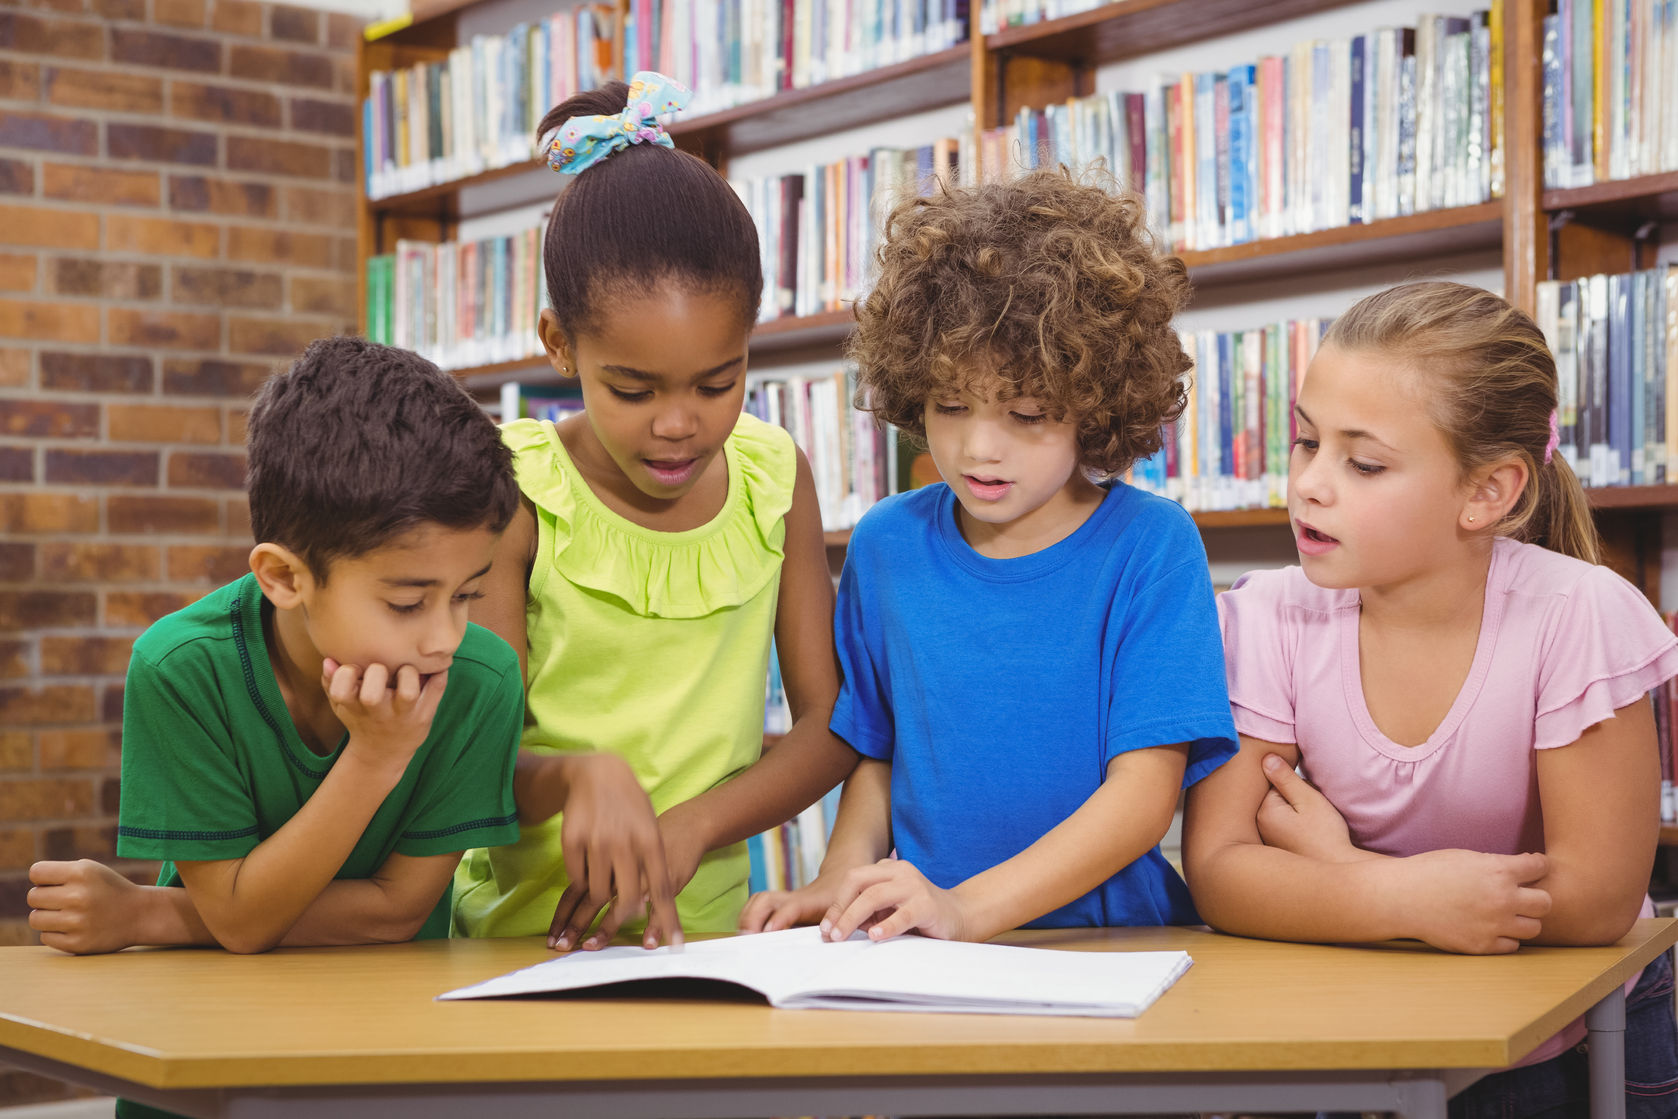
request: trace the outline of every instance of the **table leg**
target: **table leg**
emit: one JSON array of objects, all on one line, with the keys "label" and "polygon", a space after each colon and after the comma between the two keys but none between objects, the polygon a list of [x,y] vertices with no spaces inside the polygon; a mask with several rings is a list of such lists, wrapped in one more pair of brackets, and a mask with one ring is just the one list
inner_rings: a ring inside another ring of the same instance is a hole
[{"label": "table leg", "polygon": [[1623,987],[1617,986],[1586,1013],[1588,1047],[1590,1116],[1594,1119],[1625,1119],[1625,1003]]}]

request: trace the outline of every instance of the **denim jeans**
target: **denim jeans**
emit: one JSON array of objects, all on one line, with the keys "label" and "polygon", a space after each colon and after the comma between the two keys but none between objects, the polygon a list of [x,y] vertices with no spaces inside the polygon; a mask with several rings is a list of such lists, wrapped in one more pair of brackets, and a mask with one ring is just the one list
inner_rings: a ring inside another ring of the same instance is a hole
[{"label": "denim jeans", "polygon": [[[1670,954],[1664,953],[1646,968],[1626,999],[1626,1112],[1629,1119],[1678,1119],[1678,1027],[1674,1015],[1674,980]],[[1575,1119],[1589,1114],[1588,1045],[1582,1044],[1540,1064],[1493,1073],[1475,1083],[1449,1102],[1449,1119]],[[1342,1113],[1321,1113],[1325,1119]]]}]

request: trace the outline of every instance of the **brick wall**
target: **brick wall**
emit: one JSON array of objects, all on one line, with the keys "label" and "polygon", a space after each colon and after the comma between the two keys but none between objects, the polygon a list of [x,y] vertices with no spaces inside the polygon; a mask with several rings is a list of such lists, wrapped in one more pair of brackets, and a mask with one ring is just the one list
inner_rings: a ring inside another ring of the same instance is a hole
[{"label": "brick wall", "polygon": [[[0,944],[28,943],[25,870],[34,859],[113,858],[123,676],[132,639],[149,623],[243,572],[251,541],[243,494],[243,425],[248,395],[263,377],[313,338],[353,328],[355,296],[354,20],[347,15],[239,0],[0,0]],[[0,1105],[67,1095],[59,1085],[0,1067]]]}]

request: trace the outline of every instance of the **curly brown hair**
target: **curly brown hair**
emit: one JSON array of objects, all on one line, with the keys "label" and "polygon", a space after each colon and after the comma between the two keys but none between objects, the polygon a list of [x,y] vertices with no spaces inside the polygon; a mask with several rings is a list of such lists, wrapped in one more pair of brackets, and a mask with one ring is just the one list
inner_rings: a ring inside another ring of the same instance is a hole
[{"label": "curly brown hair", "polygon": [[859,367],[858,407],[924,440],[927,401],[992,376],[1001,378],[1003,398],[1033,397],[1051,416],[1076,422],[1081,463],[1087,470],[1113,476],[1161,448],[1163,426],[1178,419],[1186,403],[1186,373],[1191,364],[1171,323],[1189,293],[1184,263],[1155,249],[1140,199],[1077,181],[1064,169],[1035,171],[1010,181],[947,189],[897,204],[886,221],[876,286],[855,308],[857,323],[848,351]]}]

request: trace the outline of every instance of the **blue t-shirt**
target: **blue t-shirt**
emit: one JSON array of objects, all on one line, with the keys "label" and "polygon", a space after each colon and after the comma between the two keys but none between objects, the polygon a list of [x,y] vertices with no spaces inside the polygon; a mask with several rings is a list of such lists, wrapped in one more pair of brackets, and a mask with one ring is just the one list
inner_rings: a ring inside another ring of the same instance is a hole
[{"label": "blue t-shirt", "polygon": [[[1017,855],[1070,816],[1098,789],[1111,758],[1128,750],[1189,742],[1184,788],[1221,765],[1236,749],[1215,606],[1203,546],[1189,516],[1175,504],[1116,482],[1090,517],[1069,537],[1035,554],[1000,560],[979,555],[960,535],[953,492],[942,483],[886,499],[871,509],[854,530],[840,582],[835,628],[843,681],[830,727],[862,754],[891,762],[891,823],[896,851],[944,889]],[[1186,886],[1156,847],[1091,892],[1030,923],[1029,928],[1199,923]]]}]

